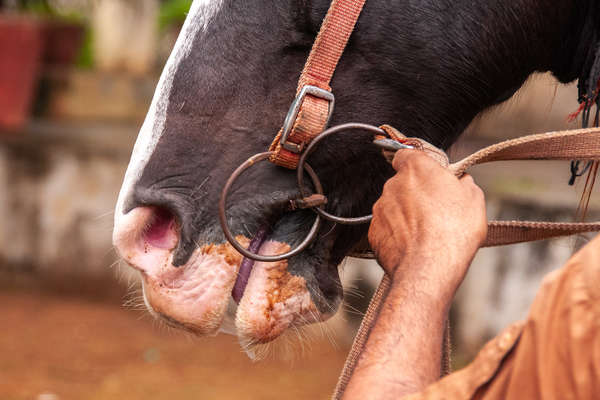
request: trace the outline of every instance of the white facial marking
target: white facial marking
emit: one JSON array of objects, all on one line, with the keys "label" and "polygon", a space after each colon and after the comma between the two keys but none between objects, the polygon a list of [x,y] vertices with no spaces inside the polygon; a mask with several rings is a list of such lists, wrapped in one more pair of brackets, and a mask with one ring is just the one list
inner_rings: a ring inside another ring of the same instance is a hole
[{"label": "white facial marking", "polygon": [[158,142],[164,131],[167,112],[175,75],[179,65],[190,53],[192,44],[195,37],[208,26],[210,22],[220,9],[222,5],[222,0],[195,0],[192,5],[188,16],[171,54],[166,64],[156,89],[151,105],[136,141],[127,171],[118,198],[115,215],[115,227],[123,211],[123,203],[135,184],[139,179]]}]

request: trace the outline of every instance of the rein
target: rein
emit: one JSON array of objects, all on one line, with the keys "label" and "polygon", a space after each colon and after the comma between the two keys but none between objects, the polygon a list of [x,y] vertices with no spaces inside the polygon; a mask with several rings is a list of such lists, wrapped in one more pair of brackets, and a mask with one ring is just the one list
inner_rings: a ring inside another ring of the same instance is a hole
[{"label": "rein", "polygon": [[[289,110],[284,123],[271,145],[268,152],[260,153],[250,158],[235,170],[223,188],[219,204],[219,217],[224,234],[233,247],[244,256],[257,261],[272,262],[287,259],[305,250],[317,236],[322,218],[341,224],[361,224],[370,222],[371,215],[352,218],[344,218],[327,213],[324,208],[327,200],[318,176],[306,161],[311,152],[325,138],[345,131],[357,129],[373,133],[375,137],[374,143],[383,148],[384,156],[390,157],[397,150],[410,148],[423,151],[460,178],[469,168],[475,165],[496,161],[519,160],[577,160],[600,161],[600,128],[561,131],[527,136],[502,142],[483,149],[451,165],[445,152],[418,138],[407,138],[391,126],[384,125],[380,127],[356,123],[350,123],[326,129],[334,109],[335,99],[330,86],[330,82],[366,0],[333,0],[299,79],[296,96]],[[230,230],[226,214],[227,195],[231,187],[243,172],[257,163],[266,160],[283,167],[297,171],[297,182],[302,197],[291,201],[291,209],[311,209],[315,211],[315,220],[307,236],[297,247],[286,253],[274,255],[260,255],[241,245]],[[600,231],[600,222],[582,223],[561,223],[530,221],[489,221],[488,234],[484,246],[495,246],[540,240],[575,234]],[[334,394],[333,399],[341,399],[392,281],[386,274],[373,297],[356,336]],[[443,369],[445,374],[449,372],[449,336],[447,328]],[[316,192],[312,194],[304,185],[304,176],[306,171]]]}]

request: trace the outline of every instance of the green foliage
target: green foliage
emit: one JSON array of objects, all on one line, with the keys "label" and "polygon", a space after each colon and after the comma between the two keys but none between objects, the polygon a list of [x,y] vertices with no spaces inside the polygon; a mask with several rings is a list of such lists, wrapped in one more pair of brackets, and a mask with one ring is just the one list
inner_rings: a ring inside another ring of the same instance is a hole
[{"label": "green foliage", "polygon": [[17,0],[17,6],[21,11],[28,12],[40,15],[54,15],[55,13],[54,9],[52,8],[47,0]]},{"label": "green foliage", "polygon": [[192,4],[192,0],[166,0],[161,3],[159,15],[159,28],[163,30],[173,25],[182,24],[186,17]]},{"label": "green foliage", "polygon": [[93,36],[93,31],[90,27],[86,27],[85,35],[83,41],[79,54],[76,61],[76,67],[84,69],[90,69],[94,67]]},{"label": "green foliage", "polygon": [[74,12],[68,13],[59,12],[54,8],[49,0],[17,0],[17,8],[22,12],[28,13],[45,17],[57,18],[73,22],[79,22],[83,20],[83,16]]}]

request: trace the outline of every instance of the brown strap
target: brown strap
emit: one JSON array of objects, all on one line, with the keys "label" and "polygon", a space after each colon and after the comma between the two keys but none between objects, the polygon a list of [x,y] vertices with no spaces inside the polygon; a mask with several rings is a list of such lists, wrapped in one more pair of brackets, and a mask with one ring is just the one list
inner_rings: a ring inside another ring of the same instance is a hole
[{"label": "brown strap", "polygon": [[450,169],[458,176],[462,175],[469,167],[480,164],[495,161],[518,160],[600,160],[600,128],[582,129],[552,132],[526,136],[519,138],[502,142],[485,148],[458,162],[451,165]]},{"label": "brown strap", "polygon": [[[457,176],[462,176],[469,167],[493,161],[518,160],[574,160],[600,160],[600,128],[594,128],[554,132],[528,136],[499,143],[483,149],[454,164],[449,164],[446,154],[441,150],[418,138],[407,138],[394,128],[385,125],[381,127],[394,139],[411,145],[424,151],[442,165],[447,167]],[[582,223],[560,223],[529,221],[491,221],[488,225],[488,235],[483,246],[487,247],[533,241],[587,232],[600,232],[600,222]],[[341,399],[358,361],[391,283],[386,274],[373,297],[356,336],[333,396],[335,400]],[[449,335],[446,331],[444,353],[445,358],[449,356]]]},{"label": "brown strap", "polygon": [[486,240],[482,247],[490,247],[534,241],[590,232],[600,232],[600,222],[580,223],[564,223],[550,222],[528,221],[490,221],[488,224],[488,231]]},{"label": "brown strap", "polygon": [[[381,127],[394,139],[413,146],[425,152],[443,166],[448,167],[451,172],[460,177],[472,166],[495,161],[522,160],[600,160],[600,128],[592,128],[545,133],[527,136],[498,143],[480,150],[458,162],[450,164],[446,154],[441,150],[418,138],[407,138],[391,126],[385,125]],[[530,221],[490,221],[488,227],[488,235],[483,247],[488,247],[540,240],[588,232],[600,232],[600,222],[580,223],[561,223]]]},{"label": "brown strap", "polygon": [[[333,0],[310,53],[299,80],[297,91],[297,97],[305,86],[310,85],[331,92],[330,83],[334,72],[357,21],[366,0]],[[299,146],[299,150],[305,148],[311,140],[325,129],[328,120],[330,103],[324,99],[308,94],[305,98],[289,135],[287,141]],[[278,133],[270,147],[274,154],[269,160],[273,163],[294,170],[299,162],[300,154],[284,148],[280,142],[283,130]]]},{"label": "brown strap", "polygon": [[[457,176],[462,176],[469,167],[476,165],[494,161],[519,160],[600,160],[600,127],[567,131],[562,131],[532,135],[506,141],[487,147],[460,161],[449,166],[450,170]],[[488,247],[540,240],[588,232],[600,232],[600,222],[580,223],[560,223],[529,221],[490,221],[488,228],[488,236],[483,246]]]}]

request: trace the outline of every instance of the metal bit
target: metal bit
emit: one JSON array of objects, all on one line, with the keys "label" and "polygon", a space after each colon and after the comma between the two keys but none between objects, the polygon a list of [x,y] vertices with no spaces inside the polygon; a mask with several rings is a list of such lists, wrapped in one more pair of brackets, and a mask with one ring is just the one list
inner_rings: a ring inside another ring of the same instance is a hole
[{"label": "metal bit", "polygon": [[310,196],[298,199],[290,200],[290,208],[291,210],[312,208],[319,207],[323,205],[327,204],[327,199],[324,195],[318,194],[312,194]]}]

